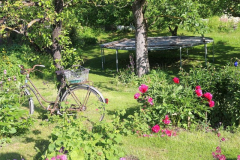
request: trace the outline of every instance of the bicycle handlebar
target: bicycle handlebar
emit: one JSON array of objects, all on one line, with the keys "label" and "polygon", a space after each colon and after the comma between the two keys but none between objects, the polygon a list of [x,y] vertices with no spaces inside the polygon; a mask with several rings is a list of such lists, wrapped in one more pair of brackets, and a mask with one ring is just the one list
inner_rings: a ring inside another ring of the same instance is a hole
[{"label": "bicycle handlebar", "polygon": [[19,66],[21,69],[20,73],[23,74],[28,74],[34,70],[36,66],[37,67],[46,67],[43,65],[34,65],[33,68],[25,69],[23,65],[19,65]]}]

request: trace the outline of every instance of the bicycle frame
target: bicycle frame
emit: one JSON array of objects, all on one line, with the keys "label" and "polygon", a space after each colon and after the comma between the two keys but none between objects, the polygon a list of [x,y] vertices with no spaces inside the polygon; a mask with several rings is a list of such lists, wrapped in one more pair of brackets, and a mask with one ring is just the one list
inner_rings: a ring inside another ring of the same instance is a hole
[{"label": "bicycle frame", "polygon": [[[27,89],[29,88],[33,93],[37,99],[40,105],[47,110],[51,111],[51,113],[59,110],[59,102],[61,102],[60,96],[62,89],[66,88],[65,92],[69,92],[74,99],[77,104],[80,107],[77,109],[72,109],[70,108],[66,110],[73,111],[79,111],[84,110],[84,105],[85,107],[88,100],[90,93],[89,95],[90,90],[88,90],[88,91],[85,98],[83,103],[80,102],[74,93],[74,92],[71,91],[71,86],[67,85],[64,79],[65,78],[62,78],[60,87],[59,87],[56,98],[54,102],[53,101],[49,101],[44,98],[38,90],[36,86],[34,85],[29,76],[27,73],[25,81],[25,85],[22,86],[22,89]],[[45,102],[49,103],[49,105],[50,106],[46,107],[43,105],[41,100],[43,100]],[[29,84],[28,86],[28,81],[30,82],[31,86]],[[50,108],[51,104],[53,107],[54,108]]]}]

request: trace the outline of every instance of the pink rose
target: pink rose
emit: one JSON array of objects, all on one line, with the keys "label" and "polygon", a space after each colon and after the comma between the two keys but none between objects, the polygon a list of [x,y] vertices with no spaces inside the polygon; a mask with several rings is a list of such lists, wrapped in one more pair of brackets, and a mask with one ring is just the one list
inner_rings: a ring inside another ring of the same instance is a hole
[{"label": "pink rose", "polygon": [[139,85],[139,90],[141,93],[145,93],[148,89],[148,86],[144,84],[143,83],[140,87]]},{"label": "pink rose", "polygon": [[199,89],[201,89],[201,86],[196,86],[196,90]]},{"label": "pink rose", "polygon": [[160,126],[158,125],[156,125],[152,127],[152,132],[157,133],[159,132],[160,128]]},{"label": "pink rose", "polygon": [[179,83],[179,78],[175,77],[173,79],[174,83],[180,84]]},{"label": "pink rose", "polygon": [[210,109],[211,108],[214,107],[215,103],[214,101],[210,101],[209,104]]},{"label": "pink rose", "polygon": [[208,99],[208,101],[211,101],[213,96],[212,95],[211,93],[207,92],[202,96]]},{"label": "pink rose", "polygon": [[140,95],[140,93],[136,93],[134,96],[134,99],[138,99]]},{"label": "pink rose", "polygon": [[202,94],[202,90],[200,89],[196,89],[195,91],[198,97],[200,97],[204,94]]}]

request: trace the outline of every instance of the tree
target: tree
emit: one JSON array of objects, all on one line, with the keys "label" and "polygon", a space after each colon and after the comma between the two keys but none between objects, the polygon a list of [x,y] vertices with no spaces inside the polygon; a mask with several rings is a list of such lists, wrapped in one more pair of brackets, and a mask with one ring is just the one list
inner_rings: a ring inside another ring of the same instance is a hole
[{"label": "tree", "polygon": [[132,9],[134,17],[135,26],[136,30],[135,32],[136,50],[136,67],[138,74],[139,78],[140,77],[144,74],[148,73],[150,71],[150,67],[148,57],[147,38],[147,31],[146,20],[144,16],[145,10],[146,0],[135,0],[132,5]]},{"label": "tree", "polygon": [[34,0],[30,1],[16,0],[7,0],[2,3],[2,18],[4,17],[7,23],[1,26],[2,31],[5,29],[7,29],[22,35],[31,43],[38,47],[41,50],[47,51],[52,55],[54,64],[56,69],[60,69],[63,63],[63,59],[62,54],[64,54],[64,59],[72,59],[72,61],[79,61],[80,59],[76,54],[73,49],[69,48],[69,45],[71,42],[68,36],[68,28],[77,24],[77,20],[74,13],[75,9],[86,1],[72,0],[65,1],[61,0],[44,0],[38,1]]},{"label": "tree", "polygon": [[[198,9],[200,5],[201,4],[197,1],[187,0],[182,0],[181,2],[178,0],[170,0],[172,1],[166,0],[158,0],[160,1],[154,0],[150,0],[147,6],[147,11],[146,18],[148,21],[148,26],[151,27],[152,25],[164,27],[164,29],[166,25],[173,36],[177,36],[177,31],[180,25],[187,27],[185,28],[190,28],[190,26],[195,26],[201,23],[199,14]],[[163,22],[165,23],[160,23]]]}]

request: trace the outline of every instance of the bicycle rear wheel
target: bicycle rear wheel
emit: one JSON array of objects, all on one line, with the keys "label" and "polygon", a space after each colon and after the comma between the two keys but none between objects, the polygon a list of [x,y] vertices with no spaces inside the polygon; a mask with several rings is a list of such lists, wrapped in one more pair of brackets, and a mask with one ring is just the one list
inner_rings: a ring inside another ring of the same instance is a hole
[{"label": "bicycle rear wheel", "polygon": [[71,87],[69,91],[68,90],[64,93],[61,102],[62,100],[60,111],[61,113],[64,110],[70,114],[74,112],[80,111],[85,120],[84,123],[85,123],[90,126],[92,126],[96,123],[103,120],[104,116],[105,106],[104,108],[105,100],[100,92],[95,88],[91,86],[85,85],[77,85],[72,87]]}]

